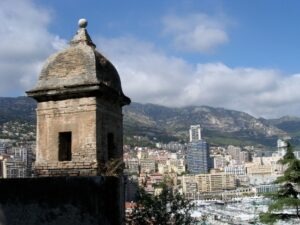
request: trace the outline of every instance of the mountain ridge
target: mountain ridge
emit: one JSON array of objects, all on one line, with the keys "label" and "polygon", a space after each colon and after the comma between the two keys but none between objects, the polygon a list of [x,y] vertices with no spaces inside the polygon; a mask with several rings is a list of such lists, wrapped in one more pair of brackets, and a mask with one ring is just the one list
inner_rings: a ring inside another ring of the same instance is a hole
[{"label": "mountain ridge", "polygon": [[[147,127],[147,126],[163,128],[165,133],[179,138],[187,139],[187,135],[190,124],[200,124],[203,129],[204,136],[213,141],[213,136],[219,136],[228,137],[232,136],[243,141],[247,141],[251,140],[255,142],[262,137],[267,140],[262,141],[261,144],[268,142],[273,141],[275,146],[276,138],[284,136],[288,136],[288,133],[266,122],[264,122],[244,112],[234,110],[230,110],[222,108],[216,108],[208,106],[192,106],[177,108],[173,108],[151,104],[147,104],[133,103],[132,106],[124,107],[124,121],[127,123],[133,122],[140,125],[137,127]],[[143,119],[137,116],[142,115]],[[158,132],[162,132],[161,128]]]},{"label": "mountain ridge", "polygon": [[[228,144],[232,143],[245,145],[250,144],[270,146],[276,146],[276,139],[287,136],[291,136],[300,142],[300,118],[294,117],[287,117],[269,120],[262,118],[256,118],[247,113],[235,110],[232,110],[219,107],[218,108],[207,106],[169,107],[149,103],[144,104],[133,102],[132,104],[123,108],[124,120],[124,136],[146,136],[150,139],[154,138],[159,141],[170,141],[174,140],[183,141],[187,141],[188,131],[191,124],[200,124],[203,129],[203,136],[213,144]],[[0,125],[5,122],[9,121],[18,120],[34,123],[35,119],[35,115],[36,101],[27,97],[0,97]]]}]

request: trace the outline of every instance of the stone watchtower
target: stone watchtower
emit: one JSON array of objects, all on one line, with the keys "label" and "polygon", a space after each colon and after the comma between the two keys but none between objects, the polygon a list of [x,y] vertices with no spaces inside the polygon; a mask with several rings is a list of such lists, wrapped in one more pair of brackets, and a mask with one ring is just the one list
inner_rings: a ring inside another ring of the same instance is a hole
[{"label": "stone watchtower", "polygon": [[35,172],[37,176],[87,176],[100,175],[100,170],[104,163],[113,158],[117,159],[123,157],[123,147],[122,106],[130,104],[130,99],[124,95],[121,86],[120,78],[116,69],[103,55],[98,52],[86,29],[87,22],[85,19],[79,20],[79,29],[71,41],[69,47],[49,57],[42,70],[36,87],[26,93],[38,102],[37,111],[37,144],[35,168]]}]

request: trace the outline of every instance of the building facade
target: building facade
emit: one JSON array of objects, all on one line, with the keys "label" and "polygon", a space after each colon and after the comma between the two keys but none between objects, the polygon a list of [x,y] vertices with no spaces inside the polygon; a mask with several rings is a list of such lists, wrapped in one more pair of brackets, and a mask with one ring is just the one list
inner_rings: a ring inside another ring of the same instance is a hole
[{"label": "building facade", "polygon": [[189,132],[190,142],[197,141],[201,140],[202,139],[201,134],[201,129],[200,125],[191,125],[190,128]]},{"label": "building facade", "polygon": [[214,174],[203,174],[193,175],[183,176],[182,179],[183,194],[200,193],[205,193],[221,191],[228,190],[232,190],[236,188],[236,181],[234,176],[222,173],[218,173]]},{"label": "building facade", "polygon": [[204,174],[196,175],[196,179],[198,184],[198,191],[201,192],[211,192],[218,191],[235,189],[236,187],[235,177],[232,175],[230,175],[222,173],[217,173],[215,174]]},{"label": "building facade", "polygon": [[286,154],[287,150],[287,142],[285,140],[279,139],[277,141],[278,155],[280,156],[284,156]]},{"label": "building facade", "polygon": [[194,141],[189,143],[187,149],[187,160],[186,158],[187,163],[187,167],[189,172],[195,174],[204,173],[208,173],[210,168],[211,168],[211,164],[209,154],[209,147],[206,141],[202,140],[197,140],[199,141]]}]

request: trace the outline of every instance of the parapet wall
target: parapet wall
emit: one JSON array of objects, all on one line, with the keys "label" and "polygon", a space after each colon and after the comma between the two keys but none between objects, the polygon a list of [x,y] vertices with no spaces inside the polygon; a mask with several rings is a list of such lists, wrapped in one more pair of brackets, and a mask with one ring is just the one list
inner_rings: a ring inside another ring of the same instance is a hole
[{"label": "parapet wall", "polygon": [[123,195],[121,187],[123,187],[123,179],[115,177],[104,177],[96,176],[94,177],[51,177],[37,178],[15,179],[4,179],[0,180],[0,224],[3,225],[88,225],[118,225],[123,224]]}]

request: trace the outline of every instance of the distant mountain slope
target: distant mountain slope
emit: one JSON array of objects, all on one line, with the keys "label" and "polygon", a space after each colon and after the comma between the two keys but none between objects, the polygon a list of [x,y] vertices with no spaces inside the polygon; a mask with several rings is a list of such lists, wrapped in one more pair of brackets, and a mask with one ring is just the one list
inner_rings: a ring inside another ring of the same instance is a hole
[{"label": "distant mountain slope", "polygon": [[[259,144],[271,146],[276,146],[276,138],[288,135],[290,133],[300,132],[300,119],[282,119],[275,120],[257,119],[246,113],[227,109],[204,106],[194,106],[178,108],[173,108],[150,104],[131,103],[131,105],[124,107],[124,134],[127,136],[134,136],[132,135],[154,137],[158,140],[168,141],[173,140],[187,140],[189,126],[193,124],[200,124],[203,129],[203,136],[208,139],[211,143],[220,144]],[[36,102],[28,97],[8,98],[0,98],[0,126],[3,122],[18,120],[34,123],[35,119],[35,114]]]},{"label": "distant mountain slope", "polygon": [[291,133],[296,133],[300,134],[300,118],[298,117],[285,116],[278,119],[271,119],[269,120],[270,124],[271,124],[287,132],[293,134]]},{"label": "distant mountain slope", "polygon": [[18,97],[14,98],[4,97],[0,97],[0,124],[4,123],[5,122],[18,120],[22,121],[31,122],[35,121],[35,113],[36,103],[33,99],[26,97]]},{"label": "distant mountain slope", "polygon": [[174,136],[178,138],[187,138],[189,126],[192,124],[200,124],[203,129],[203,133],[205,137],[218,144],[222,142],[234,141],[236,143],[242,143],[270,145],[275,145],[277,137],[286,136],[287,133],[267,122],[255,118],[247,113],[220,108],[216,108],[205,106],[195,106],[179,108],[171,108],[150,104],[146,104],[132,103],[132,104],[124,108],[124,118],[125,124],[135,127],[143,128],[144,131],[148,126],[152,129],[152,133],[162,133],[167,136]]},{"label": "distant mountain slope", "polygon": [[290,142],[291,142],[293,146],[298,146],[298,150],[300,147],[300,118],[298,117],[285,116],[278,119],[275,119],[269,120],[269,123],[288,133],[292,138]]}]

